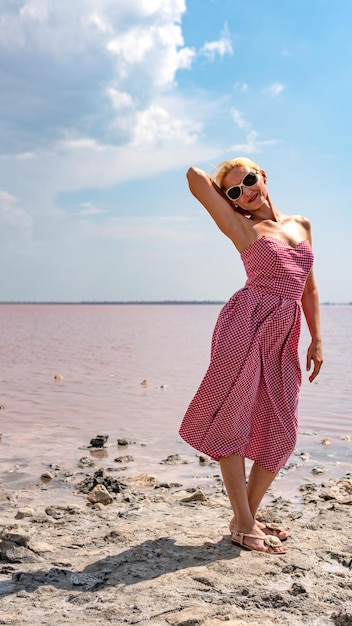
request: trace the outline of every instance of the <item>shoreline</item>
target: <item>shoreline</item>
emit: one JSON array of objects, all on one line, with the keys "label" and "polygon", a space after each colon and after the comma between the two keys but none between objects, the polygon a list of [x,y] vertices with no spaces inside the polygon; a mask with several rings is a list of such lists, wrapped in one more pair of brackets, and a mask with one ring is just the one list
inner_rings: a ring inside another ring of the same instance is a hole
[{"label": "shoreline", "polygon": [[[146,472],[155,474],[160,482],[180,483],[185,488],[215,489],[222,482],[219,464],[191,448],[180,439],[176,442],[168,441],[168,447],[161,441],[133,438],[124,433],[123,437],[117,437],[115,433],[108,435],[98,435],[90,441],[103,436],[106,440],[103,445],[92,446],[83,443],[81,438],[72,439],[70,448],[61,446],[59,455],[54,445],[47,449],[39,446],[27,448],[29,453],[15,445],[5,433],[2,439],[1,483],[5,489],[19,491],[45,485],[49,491],[54,490],[58,495],[62,490],[64,499],[68,488],[74,489],[76,484],[89,472],[101,468],[108,473],[123,480],[131,475],[142,474]],[[351,436],[328,435],[300,430],[296,447],[286,465],[280,470],[269,491],[269,498],[282,496],[290,500],[292,505],[300,506],[300,486],[318,479],[323,482],[337,479],[348,472],[352,472],[351,444]],[[248,473],[252,462],[246,461],[246,468]],[[10,451],[12,456],[5,457]]]},{"label": "shoreline", "polygon": [[[350,534],[352,510],[352,474],[341,475],[340,480],[322,481],[321,475],[300,486],[301,501],[299,508],[283,497],[273,497],[260,512],[261,519],[278,521],[291,531],[284,556],[253,553],[231,544],[228,525],[232,515],[221,482],[212,483],[199,489],[163,483],[152,473],[124,476],[94,467],[84,471],[79,485],[66,484],[64,490],[43,484],[12,491],[0,485],[1,542],[0,547],[0,624],[60,626],[74,622],[77,626],[101,624],[138,624],[142,626],[236,626],[242,625],[319,626],[330,625],[347,626],[352,624],[352,587],[350,581],[352,555]],[[90,502],[96,481],[98,485],[98,503]]]}]

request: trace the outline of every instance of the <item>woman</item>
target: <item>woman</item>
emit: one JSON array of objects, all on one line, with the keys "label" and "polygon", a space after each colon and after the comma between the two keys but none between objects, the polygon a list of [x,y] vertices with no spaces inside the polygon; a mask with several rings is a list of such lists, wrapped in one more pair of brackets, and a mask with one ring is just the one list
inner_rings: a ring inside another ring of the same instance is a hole
[{"label": "woman", "polygon": [[[310,224],[305,217],[283,215],[269,199],[266,173],[253,161],[241,157],[219,164],[213,181],[203,170],[191,167],[187,174],[191,193],[202,203],[223,233],[231,239],[241,256],[248,278],[244,288],[235,293],[221,311],[213,333],[210,365],[182,421],[180,434],[191,446],[219,461],[224,482],[234,514],[230,527],[232,542],[248,549],[271,554],[283,554],[286,550],[280,540],[287,539],[287,533],[275,525],[259,523],[255,518],[258,506],[277,473],[286,463],[295,446],[297,435],[298,394],[301,382],[298,348],[302,307],[311,336],[306,359],[306,371],[313,369],[309,377],[311,383],[318,374],[323,361],[320,328],[318,292],[312,269],[313,259]],[[245,457],[253,461],[247,485],[245,473]]]}]

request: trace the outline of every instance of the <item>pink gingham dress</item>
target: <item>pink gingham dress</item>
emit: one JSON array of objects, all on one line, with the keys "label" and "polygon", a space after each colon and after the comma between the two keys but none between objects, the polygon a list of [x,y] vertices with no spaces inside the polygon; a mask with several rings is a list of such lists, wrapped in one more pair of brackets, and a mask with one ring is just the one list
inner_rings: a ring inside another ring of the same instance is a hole
[{"label": "pink gingham dress", "polygon": [[313,255],[309,242],[305,240],[293,247],[276,238],[263,236],[245,249],[241,254],[247,275],[246,285],[234,294],[220,312],[213,334],[209,367],[184,417],[179,431],[182,438],[197,450],[217,460],[232,453],[252,460],[271,472],[276,472],[285,465],[295,446],[298,426],[298,398],[301,381],[301,373],[298,352],[301,318],[301,299],[307,277],[313,264]]}]

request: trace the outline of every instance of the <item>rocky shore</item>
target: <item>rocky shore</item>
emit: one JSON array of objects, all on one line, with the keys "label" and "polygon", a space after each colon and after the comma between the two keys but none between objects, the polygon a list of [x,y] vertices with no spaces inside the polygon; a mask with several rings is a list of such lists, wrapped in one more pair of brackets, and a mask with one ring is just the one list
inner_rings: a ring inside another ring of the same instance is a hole
[{"label": "rocky shore", "polygon": [[89,467],[89,457],[79,465],[85,468],[81,480],[58,488],[48,487],[54,473],[60,481],[60,468],[50,468],[37,485],[14,491],[0,485],[0,624],[16,626],[46,626],[112,624],[120,625],[167,626],[277,625],[282,626],[352,626],[352,523],[352,480],[349,474],[324,483],[319,476],[300,487],[301,501],[298,507],[282,497],[274,498],[260,513],[261,519],[279,522],[290,531],[286,555],[266,555],[243,550],[231,543],[228,527],[231,515],[227,498],[220,480],[214,481],[206,488],[184,488],[181,484],[159,482],[157,474],[124,473],[122,479],[103,468]]}]

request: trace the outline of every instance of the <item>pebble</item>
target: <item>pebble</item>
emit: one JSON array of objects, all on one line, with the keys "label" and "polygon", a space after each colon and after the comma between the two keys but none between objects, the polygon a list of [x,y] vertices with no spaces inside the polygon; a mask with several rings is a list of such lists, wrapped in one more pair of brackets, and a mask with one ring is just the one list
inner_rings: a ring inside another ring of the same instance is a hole
[{"label": "pebble", "polygon": [[133,462],[134,460],[134,458],[130,455],[124,455],[126,456],[121,456],[114,459],[115,462],[120,463]]},{"label": "pebble", "polygon": [[87,496],[88,501],[94,504],[101,503],[99,504],[107,505],[112,503],[113,499],[112,495],[108,491],[104,485],[97,485]]},{"label": "pebble", "polygon": [[51,473],[47,471],[41,475],[41,479],[43,482],[47,482],[51,481],[54,477],[55,476]]},{"label": "pebble", "polygon": [[182,459],[179,454],[171,454],[165,459],[161,461],[160,460],[160,464],[174,465],[179,464],[187,464],[188,462]]},{"label": "pebble", "polygon": [[34,516],[34,511],[32,508],[26,507],[24,507],[20,509],[16,512],[15,519],[19,519],[30,518]]},{"label": "pebble", "polygon": [[332,442],[330,438],[328,437],[324,438],[321,441],[322,444],[328,446],[326,445],[331,445]]},{"label": "pebble", "polygon": [[316,466],[312,468],[311,473],[317,475],[323,474],[325,472],[324,468]]},{"label": "pebble", "polygon": [[90,445],[93,447],[98,448],[102,448],[106,444],[109,437],[109,435],[97,435],[96,437],[91,439],[90,441]]},{"label": "pebble", "polygon": [[208,499],[207,498],[202,490],[197,490],[196,492],[191,495],[187,497],[182,499],[181,502],[187,503],[194,502],[204,502]]}]

